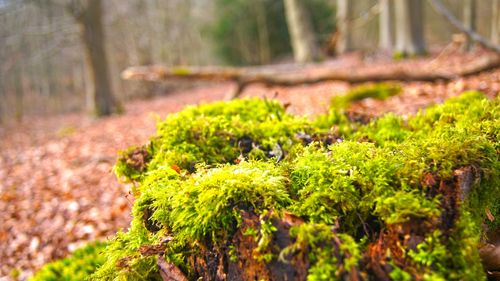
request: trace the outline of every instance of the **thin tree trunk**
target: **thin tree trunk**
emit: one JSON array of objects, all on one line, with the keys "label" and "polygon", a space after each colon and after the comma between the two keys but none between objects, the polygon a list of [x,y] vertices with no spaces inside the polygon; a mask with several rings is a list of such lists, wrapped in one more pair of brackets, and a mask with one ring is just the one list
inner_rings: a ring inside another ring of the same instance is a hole
[{"label": "thin tree trunk", "polygon": [[[464,23],[465,27],[473,31],[476,31],[476,1],[474,0],[464,0],[464,11],[463,9],[464,15],[463,13]],[[470,51],[472,48],[474,43],[471,39],[467,37],[467,39],[463,47],[465,51]]]},{"label": "thin tree trunk", "polygon": [[391,4],[392,0],[380,0],[379,3],[380,7],[379,26],[379,35],[380,37],[379,46],[381,49],[391,51],[393,47],[392,24]]},{"label": "thin tree trunk", "polygon": [[114,103],[109,76],[108,61],[105,50],[105,46],[104,39],[105,39],[102,22],[102,0],[88,0],[88,5],[82,15],[77,18],[80,24],[82,32],[82,39],[86,53],[86,57],[94,87],[93,91],[94,109],[94,113],[98,116],[104,116],[109,115],[113,112]]},{"label": "thin tree trunk", "polygon": [[352,45],[352,13],[353,5],[352,0],[337,0],[337,20],[336,18],[338,36],[337,49],[337,53],[340,54],[345,53],[352,50],[353,46]]},{"label": "thin tree trunk", "polygon": [[395,5],[396,33],[396,52],[402,56],[412,56],[425,54],[426,51],[423,30],[423,18],[424,14],[423,7],[424,2],[420,0],[396,0]]},{"label": "thin tree trunk", "polygon": [[295,61],[299,63],[304,63],[313,61],[318,59],[320,55],[311,21],[305,6],[303,0],[284,0],[287,23],[291,41]]},{"label": "thin tree trunk", "polygon": [[500,44],[500,0],[492,0],[492,17],[491,36],[491,40],[493,44]]},{"label": "thin tree trunk", "polygon": [[266,64],[270,63],[271,56],[269,38],[269,34],[267,20],[264,0],[256,0],[256,3],[254,4],[256,15],[259,44],[260,64]]},{"label": "thin tree trunk", "polygon": [[24,112],[24,97],[23,76],[24,76],[23,71],[23,67],[21,62],[19,62],[20,65],[14,69],[14,87],[15,93],[14,91],[15,97],[15,117],[16,121],[21,122],[23,118]]}]

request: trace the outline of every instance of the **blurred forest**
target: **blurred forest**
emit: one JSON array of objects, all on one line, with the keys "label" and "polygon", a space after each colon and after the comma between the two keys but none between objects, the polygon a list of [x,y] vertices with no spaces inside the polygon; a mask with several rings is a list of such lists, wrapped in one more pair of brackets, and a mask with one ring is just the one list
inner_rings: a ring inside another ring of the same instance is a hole
[{"label": "blurred forest", "polygon": [[[120,72],[128,66],[157,63],[168,65],[245,65],[274,64],[292,61],[292,49],[286,22],[285,1],[267,0],[157,0],[129,1],[110,0],[102,2],[102,11],[98,11],[102,19],[103,32],[101,41],[107,54],[110,87],[116,107],[130,99],[149,97],[166,93],[180,84],[155,84],[120,80]],[[50,0],[0,0],[0,121],[8,122],[32,115],[39,116],[56,113],[92,110],[95,102],[92,97],[92,74],[86,62],[84,46],[80,32],[83,24],[73,4],[80,1]],[[369,0],[350,1],[351,9],[349,50],[359,50],[368,56],[378,50],[379,42],[379,15],[383,1]],[[314,33],[324,58],[334,55],[331,44],[336,30],[337,0],[312,0],[304,1],[311,16]],[[433,46],[443,46],[449,43],[457,31],[441,16],[436,13],[427,1],[423,1],[425,17],[424,25],[426,42],[432,52]],[[475,21],[478,34],[489,37],[494,27],[491,23],[493,0],[476,1],[475,14],[480,20]],[[464,17],[463,8],[467,0],[447,0],[443,2],[450,11],[460,19]]]}]

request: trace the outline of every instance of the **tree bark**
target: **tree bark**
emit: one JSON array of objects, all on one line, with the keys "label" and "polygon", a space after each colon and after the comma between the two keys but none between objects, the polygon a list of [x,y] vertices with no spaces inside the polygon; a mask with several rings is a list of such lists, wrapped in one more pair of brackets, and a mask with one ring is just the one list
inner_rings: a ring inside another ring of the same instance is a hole
[{"label": "tree bark", "polygon": [[337,53],[340,54],[345,53],[352,50],[352,29],[351,25],[352,17],[352,8],[353,10],[352,0],[337,0],[337,20],[336,18],[338,36],[337,49]]},{"label": "tree bark", "polygon": [[396,0],[395,5],[396,33],[396,53],[402,56],[412,56],[425,54],[426,51],[423,28],[423,19],[424,13],[423,6],[424,2],[420,0]]},{"label": "tree bark", "polygon": [[269,33],[267,20],[264,0],[256,0],[253,6],[255,10],[257,23],[257,28],[259,44],[259,56],[260,64],[269,64],[271,59],[271,55],[269,39]]},{"label": "tree bark", "polygon": [[310,18],[305,6],[303,0],[284,0],[287,23],[291,41],[295,61],[299,63],[303,63],[315,61],[319,58],[319,50]]},{"label": "tree bark", "polygon": [[393,47],[392,24],[393,19],[391,13],[391,0],[380,0],[379,3],[380,7],[379,26],[379,35],[380,37],[379,42],[379,46],[381,49],[391,51]]},{"label": "tree bark", "polygon": [[114,102],[109,75],[109,69],[108,60],[105,49],[105,37],[102,22],[102,0],[88,0],[85,4],[78,7],[72,7],[71,11],[73,15],[77,20],[81,28],[81,36],[86,55],[87,64],[89,68],[93,85],[94,113],[98,116],[106,116],[111,114],[115,105]]},{"label": "tree bark", "polygon": [[491,35],[491,39],[492,43],[497,45],[500,44],[500,0],[492,0],[492,18]]},{"label": "tree bark", "polygon": [[[465,0],[464,3],[464,11],[463,9],[464,26],[470,30],[474,31],[475,33],[476,29],[476,1],[474,0]],[[472,50],[473,44],[475,42],[468,37],[463,47],[465,51],[469,51]]]}]

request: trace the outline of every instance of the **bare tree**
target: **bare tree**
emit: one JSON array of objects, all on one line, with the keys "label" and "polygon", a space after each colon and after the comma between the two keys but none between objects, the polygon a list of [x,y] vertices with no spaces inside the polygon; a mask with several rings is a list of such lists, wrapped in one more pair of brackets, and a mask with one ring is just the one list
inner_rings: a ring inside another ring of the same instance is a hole
[{"label": "bare tree", "polygon": [[105,37],[102,22],[102,0],[81,0],[79,1],[71,1],[68,5],[68,10],[80,25],[82,41],[84,45],[86,54],[87,62],[90,67],[91,77],[93,82],[94,112],[97,116],[104,116],[109,115],[113,112],[113,108],[116,106],[113,98],[112,89],[109,77],[109,71],[108,60],[105,49]]},{"label": "bare tree", "polygon": [[[464,3],[463,18],[465,27],[472,31],[476,31],[476,1],[474,0],[465,0]],[[469,38],[468,37],[464,45],[464,50],[469,51],[472,49],[473,45],[474,42]]]},{"label": "bare tree", "polygon": [[380,7],[379,24],[379,47],[384,50],[392,50],[393,44],[392,25],[391,0],[380,0],[379,3]]},{"label": "bare tree", "polygon": [[352,22],[352,13],[353,8],[352,1],[348,0],[337,0],[337,20],[336,18],[337,25],[338,39],[336,51],[340,54],[347,52],[352,50],[352,26],[351,28]]},{"label": "bare tree", "polygon": [[403,56],[423,55],[426,51],[423,28],[424,16],[424,11],[423,6],[425,2],[420,0],[396,0],[395,5],[396,43],[395,49],[397,53]]},{"label": "bare tree", "polygon": [[271,52],[269,38],[269,32],[268,28],[267,19],[264,0],[256,0],[252,6],[254,7],[256,16],[257,24],[257,29],[259,45],[260,63],[263,64],[268,64],[271,60]]},{"label": "bare tree", "polygon": [[491,30],[491,40],[493,44],[500,44],[500,0],[492,0],[492,16],[491,23],[492,21]]},{"label": "bare tree", "polygon": [[318,59],[320,54],[315,35],[309,15],[304,4],[303,0],[284,0],[287,23],[291,41],[295,61],[301,63],[310,62]]}]

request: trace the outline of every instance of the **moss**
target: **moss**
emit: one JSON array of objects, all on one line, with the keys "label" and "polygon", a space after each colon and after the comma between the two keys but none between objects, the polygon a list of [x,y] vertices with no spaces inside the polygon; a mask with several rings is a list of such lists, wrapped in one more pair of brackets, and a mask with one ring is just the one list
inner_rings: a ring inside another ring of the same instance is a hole
[{"label": "moss", "polygon": [[190,74],[190,70],[187,68],[179,67],[177,67],[173,69],[172,72],[175,75],[181,76],[188,75]]},{"label": "moss", "polygon": [[347,107],[350,103],[362,100],[367,98],[371,98],[380,100],[384,100],[392,96],[396,95],[400,93],[402,89],[398,84],[384,83],[378,83],[372,84],[358,86],[352,89],[343,95],[337,96],[331,99],[331,107],[339,109]]},{"label": "moss", "polygon": [[102,253],[105,248],[106,244],[102,242],[93,242],[77,250],[72,254],[66,258],[49,263],[45,265],[29,280],[34,281],[42,280],[44,281],[85,280],[101,266],[106,260],[102,254]]},{"label": "moss", "polygon": [[361,254],[358,245],[353,238],[346,234],[337,234],[334,227],[324,224],[317,224],[305,223],[290,230],[291,236],[295,238],[295,242],[283,250],[282,254],[282,258],[287,255],[307,255],[310,262],[310,266],[308,272],[307,280],[343,280],[348,273],[356,268],[358,263],[361,258]]},{"label": "moss", "polygon": [[[117,234],[106,249],[107,262],[94,274],[94,279],[135,280],[139,276],[158,277],[154,256],[160,254],[177,266],[192,280],[200,277],[195,261],[217,254],[216,264],[225,258],[238,265],[238,250],[241,245],[233,244],[235,232],[254,236],[254,258],[267,265],[276,264],[280,259],[295,262],[301,256],[309,280],[330,280],[353,276],[374,276],[382,274],[395,280],[482,280],[484,274],[477,251],[477,246],[483,234],[481,224],[489,223],[492,228],[499,222],[488,222],[483,211],[486,207],[496,216],[499,211],[500,194],[499,128],[500,100],[489,100],[477,92],[468,92],[461,96],[407,118],[389,114],[364,124],[352,122],[337,107],[317,120],[310,121],[286,114],[283,107],[274,101],[252,99],[191,107],[170,116],[158,125],[158,133],[147,147],[138,150],[148,152],[147,161],[129,162],[137,153],[137,148],[125,152],[114,170],[137,183],[136,202],[133,209],[134,218],[129,232]],[[290,230],[287,245],[276,246],[282,227],[266,219],[267,214],[287,212],[299,219]],[[258,227],[242,229],[242,212],[262,217]],[[476,180],[470,183],[470,190],[463,190],[458,171],[470,173]],[[159,252],[144,254],[144,248],[160,248]]]},{"label": "moss", "polygon": [[274,157],[273,150],[278,146],[285,151],[294,143],[299,140],[293,139],[297,133],[309,129],[308,121],[302,118],[294,117],[286,113],[283,107],[275,101],[262,101],[255,99],[247,99],[230,102],[220,102],[194,107],[190,107],[181,112],[169,116],[165,121],[158,124],[158,136],[152,140],[153,149],[156,151],[150,164],[152,169],[164,165],[175,165],[192,173],[197,163],[213,164],[222,163],[232,163],[237,160],[240,155],[252,155],[259,159],[263,156]]}]

